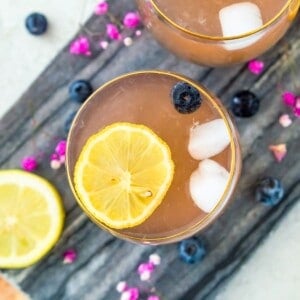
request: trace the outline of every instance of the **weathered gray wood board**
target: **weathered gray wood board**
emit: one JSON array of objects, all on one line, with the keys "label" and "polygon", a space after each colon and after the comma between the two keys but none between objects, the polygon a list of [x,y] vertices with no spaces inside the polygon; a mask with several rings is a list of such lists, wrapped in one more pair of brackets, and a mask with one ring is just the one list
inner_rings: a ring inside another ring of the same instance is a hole
[{"label": "weathered gray wood board", "polygon": [[[64,232],[58,244],[47,257],[33,267],[24,270],[4,271],[11,277],[35,300],[78,300],[119,299],[114,285],[120,280],[126,279],[131,283],[137,283],[136,268],[138,262],[146,259],[151,252],[156,251],[162,256],[162,264],[158,269],[152,283],[163,299],[213,299],[215,290],[238,268],[281,217],[287,212],[300,197],[300,132],[299,119],[290,127],[284,130],[277,122],[279,115],[287,110],[280,102],[281,90],[288,89],[300,93],[300,19],[299,17],[285,37],[278,45],[263,56],[266,66],[265,72],[258,76],[250,74],[244,64],[224,69],[210,69],[191,64],[175,57],[159,46],[147,32],[143,31],[143,35],[128,48],[119,43],[114,43],[105,51],[96,55],[92,58],[79,58],[69,55],[67,45],[30,87],[13,108],[0,122],[0,160],[1,168],[16,168],[24,155],[40,152],[47,158],[52,151],[58,138],[64,136],[63,126],[67,116],[78,107],[68,100],[68,85],[72,80],[81,78],[88,79],[96,87],[117,75],[130,71],[144,69],[166,69],[179,72],[201,82],[214,92],[228,105],[231,96],[238,90],[247,88],[256,93],[261,99],[261,107],[259,113],[253,118],[236,120],[241,137],[244,164],[242,176],[232,203],[216,223],[200,234],[207,242],[209,249],[208,255],[202,263],[192,266],[183,264],[178,258],[176,244],[157,247],[136,245],[116,239],[98,228],[86,218],[75,202],[67,183],[64,169],[56,171],[50,169],[48,160],[44,159],[37,173],[47,178],[57,186],[63,198],[66,211],[66,222]],[[274,208],[266,208],[253,200],[253,187],[259,178],[268,175],[281,178],[286,189],[286,195],[284,201]],[[268,150],[268,144],[287,143],[289,153],[281,164],[276,163]],[[78,259],[72,265],[62,265],[62,253],[70,247],[78,250]],[[134,7],[133,0],[117,0],[112,2],[114,13],[123,12]],[[101,31],[101,19],[92,17],[86,26],[95,31]]]}]

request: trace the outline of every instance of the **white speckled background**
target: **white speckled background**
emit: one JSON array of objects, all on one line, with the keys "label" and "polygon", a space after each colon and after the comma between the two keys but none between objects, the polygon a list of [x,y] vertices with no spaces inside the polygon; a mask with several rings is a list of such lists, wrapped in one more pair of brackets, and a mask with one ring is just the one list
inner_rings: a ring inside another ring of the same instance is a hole
[{"label": "white speckled background", "polygon": [[[79,23],[84,21],[91,13],[97,0],[53,0],[49,1],[43,0],[27,0],[21,1],[1,0],[0,19],[0,64],[1,68],[0,77],[0,88],[1,92],[0,107],[0,117],[11,107],[31,83],[54,57],[57,53],[73,36],[79,28]],[[215,300],[300,300],[300,203],[297,203],[292,209],[270,234],[250,258],[221,289]],[[35,37],[27,33],[24,25],[24,21],[27,15],[34,11],[41,12],[47,16],[49,23],[49,32],[43,36]]]}]

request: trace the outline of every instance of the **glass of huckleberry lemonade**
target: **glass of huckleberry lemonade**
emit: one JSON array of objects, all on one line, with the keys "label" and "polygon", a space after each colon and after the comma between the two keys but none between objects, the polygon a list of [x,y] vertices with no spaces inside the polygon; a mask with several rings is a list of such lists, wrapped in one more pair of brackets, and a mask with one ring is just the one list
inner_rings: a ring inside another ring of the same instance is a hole
[{"label": "glass of huckleberry lemonade", "polygon": [[108,82],[95,91],[83,105],[75,117],[69,134],[66,160],[69,183],[79,204],[89,217],[102,228],[118,237],[139,243],[150,244],[170,243],[189,237],[213,222],[220,214],[228,203],[239,178],[241,163],[241,157],[237,131],[225,109],[217,98],[199,84],[181,75],[164,71],[141,71],[123,75]]},{"label": "glass of huckleberry lemonade", "polygon": [[296,15],[300,4],[300,0],[210,0],[206,1],[190,0],[136,0],[140,12],[145,25],[160,43],[176,54],[191,61],[208,66],[224,66],[247,61],[263,53],[275,44],[284,34],[289,27]]}]

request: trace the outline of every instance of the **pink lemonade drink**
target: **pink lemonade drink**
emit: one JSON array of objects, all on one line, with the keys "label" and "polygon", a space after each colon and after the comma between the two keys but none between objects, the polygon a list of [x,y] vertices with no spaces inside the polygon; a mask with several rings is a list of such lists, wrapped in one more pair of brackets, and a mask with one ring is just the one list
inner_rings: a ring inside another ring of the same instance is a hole
[{"label": "pink lemonade drink", "polygon": [[247,61],[263,53],[275,44],[286,32],[297,13],[300,4],[300,0],[215,0],[207,1],[187,0],[136,0],[144,23],[158,41],[172,52],[190,61],[209,66],[224,66]]},{"label": "pink lemonade drink", "polygon": [[146,244],[160,244],[178,241],[194,234],[214,222],[229,202],[239,177],[241,166],[241,156],[237,131],[225,109],[217,98],[199,84],[183,76],[174,73],[161,71],[142,71],[128,74],[118,77],[100,87],[83,105],[74,120],[69,134],[66,160],[69,183],[79,204],[90,218],[102,228],[123,239]]}]

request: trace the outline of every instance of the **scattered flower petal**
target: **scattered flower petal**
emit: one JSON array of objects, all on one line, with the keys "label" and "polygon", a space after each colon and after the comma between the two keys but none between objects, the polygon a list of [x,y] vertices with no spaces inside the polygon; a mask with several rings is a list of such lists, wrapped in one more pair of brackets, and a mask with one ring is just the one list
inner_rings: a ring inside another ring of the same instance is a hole
[{"label": "scattered flower petal", "polygon": [[139,296],[139,290],[136,288],[130,288],[128,289],[121,294],[121,296],[120,300],[138,300]]},{"label": "scattered flower petal", "polygon": [[277,162],[281,162],[284,158],[286,156],[287,152],[286,144],[278,144],[276,145],[271,145],[270,144],[269,149],[273,154],[274,156],[277,161]]},{"label": "scattered flower petal", "polygon": [[161,262],[161,258],[158,254],[154,253],[150,255],[149,258],[149,262],[157,266],[158,264],[159,266]]},{"label": "scattered flower petal", "polygon": [[90,43],[87,37],[82,36],[72,42],[70,46],[69,51],[71,54],[76,55],[90,56],[91,54],[90,47]]},{"label": "scattered flower petal", "polygon": [[141,30],[137,30],[136,29],[135,34],[137,37],[141,36],[142,32]]},{"label": "scattered flower petal", "polygon": [[106,25],[106,33],[109,38],[113,40],[119,40],[121,39],[121,35],[117,26],[113,24],[110,23]]},{"label": "scattered flower petal", "polygon": [[127,37],[125,38],[124,38],[123,42],[126,47],[127,45],[127,47],[132,45],[133,41],[131,37]]},{"label": "scattered flower petal", "polygon": [[282,100],[285,105],[290,106],[294,106],[296,103],[296,98],[295,94],[289,91],[287,91],[282,94]]},{"label": "scattered flower petal", "polygon": [[75,250],[73,249],[69,249],[65,251],[63,255],[63,263],[65,264],[69,264],[73,263],[76,259],[77,258],[77,254]]},{"label": "scattered flower petal", "polygon": [[22,159],[21,165],[22,169],[26,171],[31,172],[37,169],[38,165],[36,158],[33,156],[27,156]]},{"label": "scattered flower petal", "polygon": [[61,155],[60,157],[60,161],[62,164],[65,163],[65,155]]},{"label": "scattered flower petal", "polygon": [[103,15],[107,13],[109,8],[109,6],[107,2],[105,1],[100,1],[96,6],[94,10],[94,13],[97,15]]},{"label": "scattered flower petal", "polygon": [[147,300],[160,300],[160,298],[156,295],[152,295],[148,296]]},{"label": "scattered flower petal", "polygon": [[59,169],[61,166],[61,162],[58,160],[51,160],[50,163],[50,167],[55,170]]},{"label": "scattered flower petal", "polygon": [[300,97],[297,97],[295,103],[293,111],[294,115],[298,118],[300,118]]},{"label": "scattered flower petal", "polygon": [[259,75],[264,69],[264,62],[260,60],[258,60],[254,59],[256,60],[251,60],[248,64],[248,70],[252,73],[256,75]]},{"label": "scattered flower petal", "polygon": [[153,263],[149,262],[147,263],[141,263],[138,267],[138,273],[141,274],[146,271],[153,272],[155,267]]},{"label": "scattered flower petal", "polygon": [[117,284],[116,289],[119,293],[120,293],[124,292],[127,288],[128,287],[126,282],[125,281],[121,281]]},{"label": "scattered flower petal", "polygon": [[280,116],[279,121],[280,125],[285,128],[290,126],[292,123],[292,121],[289,115],[288,114],[284,114]]},{"label": "scattered flower petal", "polygon": [[50,161],[53,160],[60,160],[60,157],[58,153],[52,153],[50,156]]},{"label": "scattered flower petal", "polygon": [[55,152],[60,156],[65,156],[66,151],[66,147],[67,143],[66,140],[63,140],[59,141],[55,148]]},{"label": "scattered flower petal", "polygon": [[148,281],[151,277],[152,272],[150,271],[145,271],[141,273],[140,274],[140,280],[143,281]]},{"label": "scattered flower petal", "polygon": [[106,50],[108,48],[109,44],[107,41],[103,40],[99,42],[100,47],[104,50]]},{"label": "scattered flower petal", "polygon": [[136,12],[128,12],[124,17],[123,22],[124,26],[131,29],[134,28],[135,28],[140,25],[141,20],[140,15]]}]

